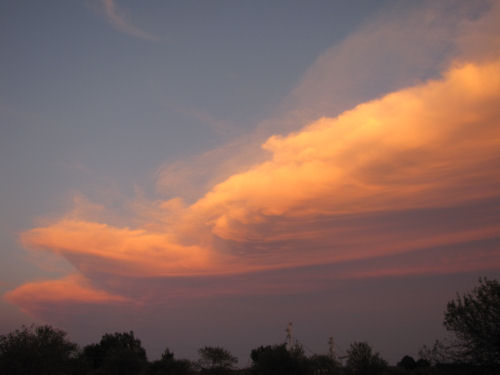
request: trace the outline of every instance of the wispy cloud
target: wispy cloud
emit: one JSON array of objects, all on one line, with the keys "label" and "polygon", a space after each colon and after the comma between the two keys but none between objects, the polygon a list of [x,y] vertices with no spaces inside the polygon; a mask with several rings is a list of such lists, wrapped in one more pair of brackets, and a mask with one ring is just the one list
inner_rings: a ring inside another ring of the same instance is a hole
[{"label": "wispy cloud", "polygon": [[106,15],[108,20],[113,26],[117,30],[123,33],[131,35],[135,37],[144,39],[152,41],[156,41],[159,39],[157,37],[145,31],[134,25],[131,21],[127,19],[123,12],[118,9],[114,0],[101,0]]},{"label": "wispy cloud", "polygon": [[[329,271],[322,274],[301,273],[304,279],[300,286],[293,282],[295,290],[317,286],[331,279],[459,272],[500,268],[500,253],[496,245],[500,240],[500,224],[497,213],[500,206],[500,176],[496,172],[500,167],[500,60],[496,55],[482,58],[465,56],[449,63],[440,76],[395,90],[379,98],[366,101],[336,116],[318,118],[293,133],[268,137],[262,145],[263,160],[250,164],[242,162],[239,170],[209,188],[194,203],[186,204],[178,197],[137,205],[142,223],[133,227],[119,227],[100,221],[73,214],[49,225],[32,229],[21,236],[26,248],[47,250],[72,263],[79,278],[54,282],[30,283],[10,292],[8,298],[28,311],[37,311],[44,298],[40,296],[32,307],[32,291],[68,285],[77,289],[83,303],[154,300],[235,292],[270,290],[274,272],[329,265]],[[68,300],[68,293],[52,293],[52,299]],[[478,252],[471,244],[487,243]],[[281,281],[275,284],[277,290],[286,288]]]}]

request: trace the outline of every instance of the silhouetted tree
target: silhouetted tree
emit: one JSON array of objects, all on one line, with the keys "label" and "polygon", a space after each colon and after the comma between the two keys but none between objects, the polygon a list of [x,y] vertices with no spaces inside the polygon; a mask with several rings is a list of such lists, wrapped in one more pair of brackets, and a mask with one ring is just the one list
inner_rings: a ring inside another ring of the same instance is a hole
[{"label": "silhouetted tree", "polygon": [[444,322],[446,329],[452,332],[456,335],[459,354],[461,358],[472,363],[489,366],[500,366],[500,285],[497,280],[489,280],[485,278],[479,278],[479,285],[471,291],[462,295],[458,294],[456,298],[448,303],[445,313]]},{"label": "silhouetted tree", "polygon": [[162,355],[160,360],[155,361],[150,364],[147,371],[147,375],[189,375],[194,374],[194,370],[191,362],[187,360],[178,360],[174,358],[174,354],[167,348]]},{"label": "silhouetted tree", "polygon": [[201,369],[201,372],[205,374],[223,374],[230,373],[238,361],[238,359],[234,356],[227,350],[223,348],[219,347],[215,347],[206,346],[198,350],[199,351],[200,358],[198,362]]},{"label": "silhouetted tree", "polygon": [[408,370],[412,370],[416,368],[417,368],[417,364],[413,357],[406,355],[397,363],[397,367],[402,368]]},{"label": "silhouetted tree", "polygon": [[65,332],[51,327],[47,325],[37,326],[31,326],[27,327],[25,326],[6,335],[0,335],[0,374],[18,375],[54,375],[71,373],[72,362],[77,353],[77,345],[67,340]]},{"label": "silhouetted tree", "polygon": [[140,340],[134,337],[133,331],[125,333],[104,334],[98,344],[92,344],[85,347],[83,351],[84,356],[91,368],[99,374],[135,375],[142,374],[146,368],[147,364],[146,352],[142,346]]},{"label": "silhouetted tree", "polygon": [[416,361],[416,368],[421,369],[429,368],[431,366],[430,362],[422,358],[421,358]]},{"label": "silhouetted tree", "polygon": [[369,344],[365,342],[353,342],[347,352],[347,367],[354,375],[372,375],[381,374],[387,366],[387,362],[380,357],[379,353],[373,353],[373,351]]},{"label": "silhouetted tree", "polygon": [[340,368],[340,364],[327,355],[313,355],[308,358],[308,372],[312,375],[333,375],[338,373]]},{"label": "silhouetted tree", "polygon": [[425,345],[419,350],[419,355],[421,359],[434,366],[437,365],[449,364],[454,362],[456,357],[450,344],[436,339],[431,348]]},{"label": "silhouetted tree", "polygon": [[261,346],[251,351],[251,356],[252,364],[251,373],[258,375],[304,375],[309,373],[308,361],[301,347],[296,345],[289,350],[288,351],[285,344],[280,345],[266,346]]}]

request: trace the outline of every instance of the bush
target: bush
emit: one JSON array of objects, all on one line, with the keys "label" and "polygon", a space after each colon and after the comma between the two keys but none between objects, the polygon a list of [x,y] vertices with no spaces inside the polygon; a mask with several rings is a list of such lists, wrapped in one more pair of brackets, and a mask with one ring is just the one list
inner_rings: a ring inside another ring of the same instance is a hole
[{"label": "bush", "polygon": [[6,335],[0,335],[0,373],[12,375],[52,375],[67,374],[71,372],[73,361],[76,357],[78,352],[76,344],[67,340],[65,331],[55,329],[48,325],[38,326],[33,325],[28,327],[25,326]]}]

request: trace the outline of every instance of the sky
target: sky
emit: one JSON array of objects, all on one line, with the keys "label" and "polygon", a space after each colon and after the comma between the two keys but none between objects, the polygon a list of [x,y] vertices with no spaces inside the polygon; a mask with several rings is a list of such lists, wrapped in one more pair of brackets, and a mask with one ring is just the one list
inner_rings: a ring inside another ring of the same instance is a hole
[{"label": "sky", "polygon": [[329,336],[334,338],[340,356],[353,341],[367,341],[392,363],[448,335],[441,324],[446,303],[458,293],[472,289],[480,276],[498,278],[500,266],[500,3],[492,1],[366,1],[138,2],[119,0],[24,2],[11,0],[0,3],[0,296],[0,334],[33,322],[62,328],[81,345],[98,341],[102,333],[133,330],[154,359],[168,346],[178,357],[197,358],[197,349],[206,345],[225,346],[240,358],[240,365],[246,366],[251,348],[284,342],[287,322],[293,322],[293,336],[310,353],[327,353]]}]

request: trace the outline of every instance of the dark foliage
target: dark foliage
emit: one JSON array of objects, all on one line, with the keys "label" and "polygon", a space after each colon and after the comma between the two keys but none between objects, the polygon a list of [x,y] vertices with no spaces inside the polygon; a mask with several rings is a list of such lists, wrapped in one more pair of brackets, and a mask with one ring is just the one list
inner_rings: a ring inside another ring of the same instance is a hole
[{"label": "dark foliage", "polygon": [[445,313],[444,324],[447,330],[452,331],[456,336],[460,357],[474,364],[489,366],[500,366],[500,285],[497,280],[480,279],[478,286],[471,291],[461,296],[458,293],[456,298],[448,303]]},{"label": "dark foliage", "polygon": [[308,374],[308,363],[307,358],[300,346],[296,346],[290,350],[287,350],[286,345],[282,344],[283,345],[263,346],[251,351],[252,369],[251,367],[252,374],[265,375],[299,375]]},{"label": "dark foliage", "polygon": [[135,338],[133,332],[121,333],[107,334],[103,335],[99,343],[86,346],[83,351],[83,356],[86,361],[95,374],[139,375],[145,371],[147,364],[146,352],[142,346],[140,340]]},{"label": "dark foliage", "polygon": [[422,358],[421,358],[416,361],[416,368],[421,369],[425,369],[431,367],[430,362]]},{"label": "dark foliage", "polygon": [[353,342],[347,352],[347,367],[353,375],[373,375],[382,374],[388,366],[387,362],[382,358],[380,357],[379,353],[373,353],[372,349],[368,343],[364,342]]},{"label": "dark foliage", "polygon": [[167,349],[166,349],[162,355],[160,360],[154,361],[150,364],[147,370],[147,375],[188,375],[195,374],[195,371],[191,362],[187,360],[178,360],[174,358],[174,354]]},{"label": "dark foliage", "polygon": [[21,375],[51,375],[66,374],[70,373],[73,363],[76,359],[77,351],[77,345],[66,339],[66,333],[60,330],[45,325],[43,326],[37,326],[23,327],[8,334],[0,336],[0,374]]},{"label": "dark foliage", "polygon": [[412,370],[416,368],[417,368],[417,362],[415,361],[413,357],[406,355],[398,362],[397,367],[402,368],[408,370]]},{"label": "dark foliage", "polygon": [[199,352],[200,358],[198,362],[202,374],[221,375],[230,374],[237,363],[238,359],[234,356],[227,350],[223,348],[219,347],[214,347],[206,346],[198,350]]},{"label": "dark foliage", "polygon": [[332,375],[340,373],[340,364],[327,355],[314,355],[309,357],[307,361],[308,365],[308,373],[312,375]]},{"label": "dark foliage", "polygon": [[485,375],[500,375],[500,285],[497,280],[480,279],[478,287],[448,303],[444,323],[447,329],[456,334],[456,342],[436,340],[432,347],[424,346],[417,361],[409,356],[404,356],[393,368],[365,342],[353,342],[347,351],[345,367],[326,355],[306,355],[302,347],[297,344],[289,348],[285,344],[261,346],[251,351],[251,367],[240,369],[236,368],[237,358],[224,348],[208,346],[199,349],[200,359],[196,362],[176,358],[167,348],[159,360],[148,362],[145,349],[132,332],[104,334],[99,342],[85,346],[81,352],[76,345],[68,340],[65,332],[45,325],[25,327],[0,336],[0,375],[176,375],[466,375],[470,374]]},{"label": "dark foliage", "polygon": [[442,365],[452,363],[456,361],[456,354],[453,349],[451,344],[440,340],[436,340],[430,348],[426,344],[421,348],[419,352],[420,360],[434,366],[438,365]]}]

